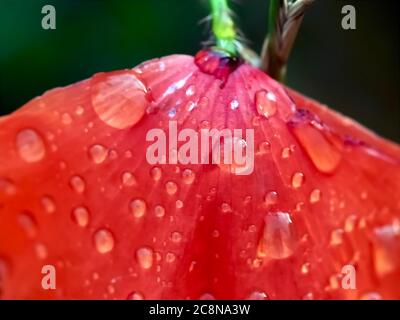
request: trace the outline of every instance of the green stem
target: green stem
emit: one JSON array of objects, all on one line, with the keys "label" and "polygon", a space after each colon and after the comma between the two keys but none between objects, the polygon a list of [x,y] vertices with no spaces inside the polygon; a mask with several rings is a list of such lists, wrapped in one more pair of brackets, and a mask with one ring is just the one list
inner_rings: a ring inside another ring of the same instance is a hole
[{"label": "green stem", "polygon": [[211,9],[212,13],[212,31],[214,35],[216,42],[216,47],[233,55],[237,54],[236,38],[237,34],[235,25],[231,15],[227,0],[210,0]]}]

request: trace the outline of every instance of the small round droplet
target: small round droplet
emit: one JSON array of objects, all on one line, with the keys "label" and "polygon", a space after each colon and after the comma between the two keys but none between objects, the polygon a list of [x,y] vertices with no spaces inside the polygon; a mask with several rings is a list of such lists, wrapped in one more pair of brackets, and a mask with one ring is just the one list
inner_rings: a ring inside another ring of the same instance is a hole
[{"label": "small round droplet", "polygon": [[155,181],[159,181],[161,179],[162,175],[162,170],[158,167],[153,167],[150,172],[150,174],[153,180]]},{"label": "small round droplet", "polygon": [[330,245],[334,246],[342,244],[343,240],[343,237],[344,233],[343,229],[336,229],[332,231],[330,241]]},{"label": "small round droplet", "polygon": [[41,198],[41,202],[42,206],[47,213],[54,213],[56,211],[56,207],[54,201],[51,197],[47,196],[45,196]]},{"label": "small round droplet", "polygon": [[144,200],[140,199],[135,199],[131,201],[130,206],[131,213],[135,216],[133,217],[139,218],[143,217],[146,212],[146,203]]},{"label": "small round droplet", "polygon": [[185,184],[192,184],[194,182],[195,178],[195,173],[190,169],[184,169],[182,173],[182,179]]},{"label": "small round droplet", "polygon": [[62,113],[61,120],[64,125],[70,125],[72,122],[72,118],[70,114],[68,113],[64,113],[63,115]]},{"label": "small round droplet", "polygon": [[273,205],[277,203],[278,197],[278,193],[274,191],[269,191],[265,196],[264,200],[267,206],[268,205]]},{"label": "small round droplet", "polygon": [[304,174],[300,172],[296,172],[292,177],[291,183],[293,188],[297,189],[301,187],[303,185],[304,179]]},{"label": "small round droplet", "polygon": [[148,247],[140,247],[136,252],[136,258],[140,266],[144,269],[148,269],[152,267],[153,263],[153,257],[154,253],[152,249]]},{"label": "small round droplet", "polygon": [[135,178],[133,174],[130,172],[123,172],[122,177],[121,175],[122,184],[127,187],[130,187],[136,184],[137,183]]},{"label": "small round droplet", "polygon": [[310,263],[307,262],[305,263],[301,266],[301,273],[304,274],[308,274],[310,269]]},{"label": "small round droplet", "polygon": [[144,300],[144,295],[138,292],[133,292],[128,295],[127,300]]},{"label": "small round droplet", "polygon": [[108,151],[105,147],[99,144],[95,144],[89,148],[89,155],[91,159],[94,163],[99,164],[103,163],[107,157]]},{"label": "small round droplet", "polygon": [[165,257],[165,261],[168,263],[173,263],[176,259],[176,255],[174,253],[168,252]]},{"label": "small round droplet", "polygon": [[255,101],[258,113],[263,116],[267,118],[272,117],[270,116],[276,115],[275,114],[277,110],[276,101],[276,97],[271,93],[266,93],[268,92],[264,90],[260,90],[262,91],[257,92],[255,97]]},{"label": "small round droplet", "polygon": [[270,151],[271,147],[270,143],[266,141],[264,141],[260,143],[258,147],[258,151],[261,153],[266,153]]},{"label": "small round droplet", "polygon": [[211,294],[209,293],[206,293],[202,294],[199,298],[199,300],[215,300],[215,297]]},{"label": "small round droplet", "polygon": [[174,231],[176,232],[172,232],[171,237],[171,241],[175,243],[180,243],[182,239],[182,234],[180,232]]},{"label": "small round droplet", "polygon": [[96,113],[102,121],[108,125],[117,129],[124,129],[133,126],[141,120],[149,103],[147,99],[147,90],[145,86],[133,71],[124,71],[117,74],[110,75],[103,73],[96,75],[92,78],[92,104]]},{"label": "small round droplet", "polygon": [[311,193],[309,199],[310,203],[316,203],[320,201],[321,197],[321,191],[318,189],[313,189]]},{"label": "small round droplet", "polygon": [[85,227],[88,225],[89,221],[89,213],[88,209],[82,206],[80,206],[73,209],[72,214],[72,219],[77,225],[81,227]]},{"label": "small round droplet", "polygon": [[114,238],[112,234],[109,230],[105,229],[101,229],[97,231],[96,231],[94,235],[94,240],[95,246],[98,252],[102,254],[104,254],[112,251],[114,247]]},{"label": "small round droplet", "polygon": [[165,209],[164,207],[160,205],[156,205],[154,208],[154,212],[156,216],[157,217],[161,218],[165,216]]},{"label": "small round droplet", "polygon": [[168,181],[165,185],[166,191],[168,195],[173,195],[177,192],[178,188],[177,184],[176,183],[172,181]]},{"label": "small round droplet", "polygon": [[259,291],[255,291],[253,292],[249,295],[249,296],[247,300],[267,300],[269,299],[267,294],[265,292]]},{"label": "small round droplet", "polygon": [[44,142],[37,132],[31,129],[24,129],[17,134],[16,141],[16,146],[19,154],[22,159],[27,162],[30,163],[38,162],[44,158],[46,151]]},{"label": "small round droplet", "polygon": [[47,258],[48,254],[47,248],[44,244],[40,243],[36,243],[38,244],[35,244],[35,250],[37,258],[43,260]]},{"label": "small round droplet", "polygon": [[176,208],[179,209],[183,208],[184,204],[182,200],[177,200],[175,203]]},{"label": "small round droplet", "polygon": [[84,179],[79,176],[72,176],[70,180],[70,185],[72,189],[76,192],[80,194],[84,192],[85,190],[86,185]]},{"label": "small round droplet", "polygon": [[227,203],[222,203],[221,206],[221,210],[223,213],[227,213],[232,212],[232,210],[231,206]]},{"label": "small round droplet", "polygon": [[237,109],[239,107],[239,103],[238,100],[235,99],[231,101],[230,104],[230,109],[233,110]]},{"label": "small round droplet", "polygon": [[196,91],[195,88],[195,86],[194,85],[190,85],[186,90],[186,96],[190,97],[194,95]]}]

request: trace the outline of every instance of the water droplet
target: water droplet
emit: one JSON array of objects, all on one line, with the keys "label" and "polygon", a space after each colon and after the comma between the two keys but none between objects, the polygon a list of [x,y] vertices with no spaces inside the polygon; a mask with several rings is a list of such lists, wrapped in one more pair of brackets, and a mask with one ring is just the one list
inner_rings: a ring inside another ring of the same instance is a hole
[{"label": "water droplet", "polygon": [[199,298],[199,300],[215,300],[215,297],[211,294],[209,293],[206,293],[202,294]]},{"label": "water droplet", "polygon": [[389,224],[374,229],[372,237],[373,247],[373,257],[375,269],[378,276],[382,278],[397,271],[400,265],[400,235],[399,231],[394,224]]},{"label": "water droplet", "polygon": [[137,184],[136,180],[134,176],[131,172],[123,172],[122,176],[121,177],[122,183],[124,186],[129,187]]},{"label": "water droplet", "polygon": [[174,231],[176,232],[172,232],[171,237],[171,241],[175,243],[180,243],[182,239],[182,234],[180,232]]},{"label": "water droplet", "polygon": [[260,143],[258,149],[260,153],[266,153],[270,151],[271,147],[270,143],[266,141]]},{"label": "water droplet", "polygon": [[79,176],[72,176],[70,180],[70,185],[73,190],[78,193],[83,193],[85,190],[86,185],[84,179]]},{"label": "water droplet", "polygon": [[175,203],[177,209],[181,209],[184,205],[183,201],[181,200],[177,200]]},{"label": "water droplet", "polygon": [[77,225],[81,227],[85,227],[88,225],[89,221],[89,213],[88,209],[82,206],[80,206],[73,209],[72,214],[72,219]]},{"label": "water droplet", "polygon": [[53,199],[52,198],[48,196],[45,196],[41,198],[41,203],[44,209],[47,213],[54,213],[56,211],[56,207]]},{"label": "water droplet", "polygon": [[168,113],[168,117],[170,118],[174,118],[176,116],[177,112],[175,108],[171,108]]},{"label": "water droplet", "polygon": [[66,125],[70,125],[72,122],[72,118],[70,114],[66,113],[64,113],[63,115],[62,113],[61,119],[62,123]]},{"label": "water droplet", "polygon": [[266,257],[274,259],[283,259],[292,255],[294,251],[296,243],[293,231],[292,221],[289,213],[279,211],[274,213],[269,213],[264,219],[264,228],[263,233],[259,241],[257,253],[259,257]]},{"label": "water droplet", "polygon": [[192,97],[195,93],[196,92],[195,87],[194,85],[190,85],[186,90],[186,96],[190,97],[191,95]]},{"label": "water droplet", "polygon": [[83,114],[85,110],[84,109],[83,107],[79,105],[79,107],[78,105],[75,111],[75,114],[79,116]]},{"label": "water droplet", "polygon": [[30,213],[26,212],[25,213],[21,213],[18,217],[18,221],[20,225],[24,231],[26,235],[30,238],[34,238],[36,236],[37,232],[37,226],[36,222],[34,218]]},{"label": "water droplet", "polygon": [[296,172],[292,177],[291,183],[293,188],[297,189],[301,187],[303,185],[304,179],[304,174],[300,172]]},{"label": "water droplet", "polygon": [[38,162],[44,158],[46,151],[44,142],[37,132],[31,129],[24,129],[17,134],[16,141],[16,146],[19,154],[22,159],[27,162],[30,163]]},{"label": "water droplet", "polygon": [[231,206],[227,203],[222,203],[221,206],[221,210],[223,213],[227,213],[232,212],[232,210]]},{"label": "water droplet", "polygon": [[343,229],[336,229],[332,231],[330,241],[330,245],[334,246],[339,245],[342,243],[343,243],[343,237],[344,233]]},{"label": "water droplet", "polygon": [[48,254],[48,253],[47,249],[45,245],[41,243],[37,243],[35,246],[35,249],[36,255],[39,259],[43,260],[47,258]]},{"label": "water droplet", "polygon": [[307,262],[305,263],[301,266],[301,273],[304,274],[308,274],[310,269],[310,263]]},{"label": "water droplet", "polygon": [[161,179],[162,175],[162,170],[158,167],[153,167],[150,172],[150,174],[153,180],[158,181]]},{"label": "water droplet", "polygon": [[380,300],[382,299],[381,295],[377,292],[368,292],[370,293],[366,293],[362,295],[361,295],[360,299],[363,300]]},{"label": "water droplet", "polygon": [[146,203],[144,200],[140,199],[135,199],[131,201],[130,206],[131,213],[135,216],[133,217],[139,218],[143,217],[146,212]]},{"label": "water droplet", "polygon": [[165,216],[165,209],[164,207],[160,205],[156,205],[154,208],[154,212],[156,216],[157,217],[161,218]]},{"label": "water droplet", "polygon": [[352,232],[355,228],[357,220],[357,216],[355,215],[350,215],[345,219],[344,230],[346,232]]},{"label": "water droplet", "polygon": [[291,150],[289,147],[286,147],[282,149],[281,157],[284,159],[286,159],[290,157],[292,151]]},{"label": "water droplet", "polygon": [[107,157],[108,151],[105,147],[99,144],[95,144],[89,148],[89,155],[91,159],[94,163],[99,164],[103,163]]},{"label": "water droplet", "polygon": [[138,292],[133,292],[128,295],[127,300],[144,300],[144,295]]},{"label": "water droplet", "polygon": [[269,299],[268,295],[264,292],[260,291],[255,291],[253,292],[249,295],[249,296],[247,300],[267,300]]},{"label": "water droplet", "polygon": [[173,263],[176,259],[176,255],[174,253],[168,252],[165,257],[165,261],[168,263]]},{"label": "water droplet", "polygon": [[152,267],[153,263],[153,257],[154,253],[152,249],[148,247],[140,247],[136,252],[136,258],[140,266],[144,269],[148,269]]},{"label": "water droplet", "polygon": [[267,206],[268,205],[272,205],[277,203],[278,197],[278,193],[274,191],[269,191],[265,196],[264,200]]},{"label": "water droplet", "polygon": [[92,78],[92,103],[95,111],[101,120],[108,125],[118,129],[124,129],[133,126],[141,120],[149,103],[147,99],[146,87],[133,72],[124,71],[117,74],[110,75],[103,73],[96,75]]},{"label": "water droplet", "polygon": [[311,193],[309,199],[310,203],[316,203],[320,201],[321,197],[321,191],[318,189],[313,189]]},{"label": "water droplet", "polygon": [[220,234],[218,230],[213,230],[212,233],[212,237],[217,238],[221,235]]},{"label": "water droplet", "polygon": [[8,196],[12,196],[12,195],[16,194],[17,190],[16,186],[14,184],[11,180],[3,178],[0,178],[0,194],[2,193]]},{"label": "water droplet", "polygon": [[260,90],[262,91],[257,92],[255,97],[255,101],[258,113],[263,116],[268,117],[274,116],[277,110],[276,101],[276,97],[271,93],[266,93],[268,92],[264,90]]},{"label": "water droplet", "polygon": [[239,103],[238,100],[235,99],[230,102],[230,106],[231,110],[234,110],[238,108],[239,107]]},{"label": "water droplet", "polygon": [[340,152],[331,140],[334,138],[328,139],[328,133],[321,126],[321,125],[314,120],[310,120],[311,115],[304,111],[302,111],[295,115],[294,120],[290,122],[290,127],[302,147],[314,165],[320,172],[327,173],[332,173],[339,166],[342,157]]},{"label": "water droplet", "polygon": [[192,184],[194,182],[195,178],[195,173],[190,169],[185,169],[184,171],[183,169],[182,176],[183,182],[186,184]]},{"label": "water droplet", "polygon": [[303,300],[314,300],[314,294],[310,292],[308,293],[303,296]]},{"label": "water droplet", "polygon": [[178,187],[176,183],[172,181],[168,181],[165,185],[166,190],[168,194],[169,195],[173,195],[177,192],[178,188]]},{"label": "water droplet", "polygon": [[100,229],[94,233],[94,243],[96,248],[99,253],[104,254],[109,252],[113,250],[114,246],[114,238],[112,234],[109,230],[105,229]]}]

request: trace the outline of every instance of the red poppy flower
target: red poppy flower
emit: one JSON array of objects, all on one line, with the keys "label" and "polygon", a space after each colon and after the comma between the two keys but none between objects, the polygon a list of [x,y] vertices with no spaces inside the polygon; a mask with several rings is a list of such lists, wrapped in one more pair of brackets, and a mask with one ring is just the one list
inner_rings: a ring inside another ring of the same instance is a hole
[{"label": "red poppy flower", "polygon": [[[149,61],[133,69],[99,74],[70,86],[49,91],[0,121],[0,289],[2,298],[27,298],[208,299],[260,299],[399,298],[400,266],[400,148],[368,131],[353,121],[281,85],[259,70],[245,63],[227,62],[211,52],[202,52],[196,57],[177,55]],[[153,165],[147,161],[146,154],[151,143],[145,137],[151,129],[158,128],[169,134],[169,124],[176,120],[177,130],[192,129],[198,133],[203,129],[254,129],[254,168],[250,174],[235,174],[238,165],[174,163],[174,158],[184,142],[180,141],[175,148],[169,146],[166,155],[171,162]],[[54,266],[56,273],[56,290],[44,290],[42,268],[46,265]],[[356,289],[344,289],[342,268],[347,265],[355,266]]]}]

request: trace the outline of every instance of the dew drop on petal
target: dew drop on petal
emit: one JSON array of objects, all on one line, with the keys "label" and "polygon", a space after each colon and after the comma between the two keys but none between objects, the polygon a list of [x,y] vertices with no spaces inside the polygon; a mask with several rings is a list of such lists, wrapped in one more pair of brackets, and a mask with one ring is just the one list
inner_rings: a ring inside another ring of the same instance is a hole
[{"label": "dew drop on petal", "polygon": [[85,227],[88,225],[89,221],[89,213],[88,209],[82,206],[81,206],[74,208],[72,211],[72,220],[80,227]]},{"label": "dew drop on petal", "polygon": [[131,172],[123,172],[121,177],[122,183],[124,186],[129,187],[134,185],[137,184],[136,180],[134,176]]},{"label": "dew drop on petal", "polygon": [[186,90],[186,92],[185,92],[187,97],[190,97],[194,95],[196,91],[195,87],[194,85],[190,85]]},{"label": "dew drop on petal", "polygon": [[173,263],[176,259],[176,255],[174,253],[168,252],[165,257],[165,261],[168,263]]},{"label": "dew drop on petal", "polygon": [[160,205],[156,205],[154,208],[154,212],[156,216],[157,217],[161,218],[165,216],[165,209],[164,207]]},{"label": "dew drop on petal", "polygon": [[330,245],[335,246],[339,245],[343,243],[343,237],[344,233],[343,229],[336,229],[332,231],[330,241]]},{"label": "dew drop on petal", "polygon": [[230,109],[233,110],[237,109],[239,107],[239,103],[238,100],[235,99],[231,101],[230,104]]},{"label": "dew drop on petal", "polygon": [[140,199],[135,199],[131,201],[130,206],[130,210],[134,217],[139,218],[143,217],[145,215],[146,211],[146,203],[144,200]]},{"label": "dew drop on petal", "polygon": [[311,193],[309,199],[310,203],[316,203],[320,201],[321,197],[321,191],[318,189],[313,189]]},{"label": "dew drop on petal", "polygon": [[278,193],[274,191],[270,191],[265,195],[264,200],[267,206],[268,205],[272,205],[277,203],[278,197]]},{"label": "dew drop on petal", "polygon": [[195,173],[190,169],[185,169],[184,171],[183,169],[182,176],[183,182],[186,184],[192,184],[194,182],[195,178]]},{"label": "dew drop on petal", "polygon": [[114,247],[114,238],[112,234],[109,230],[105,229],[100,229],[94,233],[94,242],[96,250],[100,253],[103,254],[107,253],[112,251]]},{"label": "dew drop on petal", "polygon": [[48,252],[47,248],[44,244],[40,243],[36,243],[38,244],[35,244],[35,250],[37,258],[43,260],[47,258],[48,254]]},{"label": "dew drop on petal", "polygon": [[255,102],[257,110],[258,113],[263,116],[267,118],[272,117],[270,116],[276,115],[275,114],[277,110],[276,101],[276,97],[271,93],[266,92],[268,91],[263,90],[256,92],[255,98]]},{"label": "dew drop on petal", "polygon": [[304,274],[308,274],[310,269],[310,264],[311,263],[308,262],[304,263],[301,267],[301,273]]},{"label": "dew drop on petal", "polygon": [[24,129],[17,134],[16,139],[16,145],[18,153],[23,160],[29,163],[37,162],[43,159],[46,153],[45,145],[43,140],[35,130],[29,129]]},{"label": "dew drop on petal", "polygon": [[0,195],[3,194],[9,196],[15,195],[17,191],[17,189],[15,185],[11,180],[3,178],[0,178]]},{"label": "dew drop on petal", "polygon": [[18,222],[25,233],[29,238],[33,238],[36,236],[37,232],[37,226],[36,222],[34,218],[30,213],[26,212],[23,212],[25,213],[21,213],[18,217],[17,216]]},{"label": "dew drop on petal", "polygon": [[92,161],[97,164],[100,164],[104,162],[107,157],[108,153],[108,152],[107,148],[99,144],[95,144],[89,148],[89,156]]},{"label": "dew drop on petal", "polygon": [[138,292],[133,292],[128,295],[127,300],[144,300],[144,295]]},{"label": "dew drop on petal", "polygon": [[177,184],[176,183],[172,181],[168,181],[165,185],[166,191],[168,195],[173,195],[177,192],[178,188]]},{"label": "dew drop on petal", "polygon": [[174,231],[176,232],[172,232],[171,237],[171,241],[175,243],[180,243],[182,239],[182,234],[180,232]]},{"label": "dew drop on petal", "polygon": [[382,299],[381,295],[377,292],[367,292],[369,293],[362,294],[360,298],[360,300],[380,300]]},{"label": "dew drop on petal", "polygon": [[76,175],[76,176],[71,177],[70,181],[70,185],[72,189],[76,192],[80,194],[84,192],[86,187],[85,181],[81,177]]},{"label": "dew drop on petal", "polygon": [[91,98],[94,109],[99,118],[108,125],[117,129],[124,129],[133,126],[141,120],[149,103],[147,99],[147,88],[133,72],[125,72],[121,74],[108,75],[103,73],[96,75],[92,78],[92,94]]},{"label": "dew drop on petal", "polygon": [[61,120],[64,125],[70,125],[72,122],[72,118],[70,114],[68,113],[63,113],[61,117]]},{"label": "dew drop on petal", "polygon": [[270,151],[271,147],[270,143],[266,141],[264,141],[259,144],[258,151],[261,153],[266,153]]},{"label": "dew drop on petal", "polygon": [[222,203],[221,206],[221,210],[223,213],[227,213],[232,212],[232,210],[231,206],[227,203]]},{"label": "dew drop on petal", "polygon": [[45,196],[41,198],[41,204],[44,209],[47,213],[54,213],[56,210],[55,202],[54,201],[51,197],[47,196]]},{"label": "dew drop on petal", "polygon": [[300,188],[303,184],[304,180],[304,174],[300,172],[297,172],[293,174],[291,182],[292,187],[296,189]]},{"label": "dew drop on petal", "polygon": [[211,294],[209,293],[206,293],[202,294],[199,298],[199,300],[215,300],[215,297]]},{"label": "dew drop on petal", "polygon": [[283,259],[292,255],[296,245],[296,240],[293,231],[293,224],[289,213],[277,211],[279,212],[268,213],[264,219],[264,226],[263,233],[259,241],[257,253],[258,257],[265,257],[273,259]]},{"label": "dew drop on petal", "polygon": [[247,300],[268,300],[269,298],[267,294],[265,292],[261,291],[254,291],[248,296]]},{"label": "dew drop on petal", "polygon": [[136,258],[141,268],[142,267],[144,269],[148,269],[152,267],[153,265],[153,260],[154,250],[149,247],[140,247],[136,252]]},{"label": "dew drop on petal", "polygon": [[150,174],[152,178],[154,181],[158,181],[160,180],[162,176],[162,172],[161,168],[157,167],[153,167],[150,171]]}]

